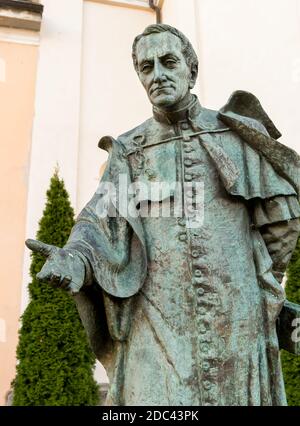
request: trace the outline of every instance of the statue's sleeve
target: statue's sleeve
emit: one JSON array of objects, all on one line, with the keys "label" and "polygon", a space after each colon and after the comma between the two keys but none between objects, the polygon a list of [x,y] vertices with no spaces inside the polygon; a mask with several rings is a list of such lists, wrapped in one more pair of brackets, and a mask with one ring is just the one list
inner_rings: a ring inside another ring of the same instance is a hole
[{"label": "statue's sleeve", "polygon": [[[271,271],[277,282],[281,283],[286,269],[295,248],[299,235],[300,230],[299,211],[299,202],[296,196],[280,196],[269,199],[256,201],[253,212],[253,222],[263,240],[272,262]],[[295,324],[299,324],[300,312],[300,306],[285,300],[277,320],[277,334],[279,341],[279,347],[286,350],[291,353],[300,355],[300,343],[293,338],[295,331]],[[276,283],[273,283],[273,288],[276,288]]]},{"label": "statue's sleeve", "polygon": [[[79,215],[73,228],[65,248],[76,252],[84,262],[86,269],[86,281],[80,292],[74,296],[80,316],[96,356],[105,367],[110,379],[119,375],[111,372],[116,368],[121,368],[122,363],[117,360],[122,356],[122,342],[127,338],[131,316],[132,305],[135,300],[133,296],[137,294],[143,284],[147,271],[147,262],[145,244],[141,224],[137,218],[127,216],[125,211],[120,212],[114,203],[119,197],[114,191],[118,186],[118,180],[121,175],[130,183],[130,171],[117,141],[108,137],[101,141],[102,147],[105,143],[111,151],[107,167],[100,183],[109,183],[104,192],[99,187],[93,197]],[[103,216],[103,208],[106,204],[107,214]]]},{"label": "statue's sleeve", "polygon": [[99,218],[97,215],[97,205],[100,200],[100,196],[96,193],[92,199],[79,215],[73,228],[67,243],[64,248],[76,251],[80,256],[84,262],[86,267],[86,285],[90,284],[95,279],[101,287],[107,290],[107,283],[103,282],[107,280],[111,281],[111,277],[107,276],[109,268],[112,276],[115,270],[121,270],[126,267],[129,261],[132,231],[126,220],[120,217],[116,218]]},{"label": "statue's sleeve", "polygon": [[296,196],[279,196],[264,200],[257,200],[254,202],[253,217],[253,224],[259,229],[267,248],[273,262],[273,273],[278,281],[281,282],[285,271],[296,245],[300,230],[300,224],[299,220],[300,214],[300,209],[298,200]]},{"label": "statue's sleeve", "polygon": [[102,218],[97,215],[97,207],[100,198],[100,194],[96,194],[80,214],[72,231],[68,241],[64,248],[71,250],[75,250],[83,259],[86,265],[87,285],[91,282],[96,282],[107,293],[112,296],[120,298],[127,298],[137,294],[143,284],[147,270],[147,262],[144,242],[138,229],[127,219],[121,216],[117,211],[115,216],[113,215]]}]

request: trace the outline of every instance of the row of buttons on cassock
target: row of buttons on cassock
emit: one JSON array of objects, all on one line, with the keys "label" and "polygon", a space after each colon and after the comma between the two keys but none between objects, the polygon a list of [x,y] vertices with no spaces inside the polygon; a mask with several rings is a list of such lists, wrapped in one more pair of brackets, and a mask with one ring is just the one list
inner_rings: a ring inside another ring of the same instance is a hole
[{"label": "row of buttons on cassock", "polygon": [[[197,304],[197,313],[200,317],[199,333],[204,337],[202,339],[199,335],[200,351],[204,356],[209,354],[210,349],[209,342],[211,342],[211,337],[208,329],[204,322],[207,312],[207,308],[201,305],[202,298],[206,292],[202,285],[208,285],[208,277],[206,277],[208,269],[204,267],[208,265],[205,261],[205,251],[203,247],[200,247],[201,231],[199,233],[195,232],[193,236],[198,240],[198,244],[194,244],[191,248],[191,252],[193,272],[193,283],[197,288],[197,293],[198,297]],[[183,134],[183,150],[184,154],[183,163],[185,169],[184,174],[184,180],[187,182],[192,182],[198,175],[190,172],[191,167],[200,163],[199,159],[196,160],[189,155],[195,151],[191,144],[192,140],[190,137]],[[208,405],[213,404],[213,399],[210,391],[213,385],[212,381],[206,380],[202,380],[202,386],[206,392],[202,392],[203,404]],[[202,369],[204,376],[208,377],[209,373],[211,372],[211,368],[209,360],[202,360]],[[179,234],[179,240],[186,242],[188,237],[186,232]],[[181,129],[185,131],[189,130],[190,125],[186,122],[181,122]],[[178,223],[182,226],[185,226],[185,222],[181,219]],[[185,194],[189,197],[193,197],[193,192]],[[204,235],[204,240],[210,239],[205,236]],[[192,237],[193,243],[196,240]],[[191,230],[191,234],[193,234],[193,230]]]}]

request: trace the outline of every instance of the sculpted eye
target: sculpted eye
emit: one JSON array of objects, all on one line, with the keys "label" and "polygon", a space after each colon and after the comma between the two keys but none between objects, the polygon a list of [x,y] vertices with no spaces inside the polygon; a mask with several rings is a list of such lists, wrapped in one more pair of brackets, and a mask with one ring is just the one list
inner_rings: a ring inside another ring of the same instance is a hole
[{"label": "sculpted eye", "polygon": [[146,73],[150,71],[152,67],[151,64],[147,63],[143,65],[142,64],[141,71],[145,73]]},{"label": "sculpted eye", "polygon": [[165,61],[165,65],[170,68],[174,68],[176,65],[177,61],[173,59],[168,59]]}]

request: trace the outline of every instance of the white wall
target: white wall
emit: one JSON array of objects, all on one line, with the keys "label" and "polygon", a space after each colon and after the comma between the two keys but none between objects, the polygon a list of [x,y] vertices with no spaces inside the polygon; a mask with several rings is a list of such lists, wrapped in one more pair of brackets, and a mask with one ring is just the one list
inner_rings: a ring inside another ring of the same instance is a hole
[{"label": "white wall", "polygon": [[87,1],[84,5],[82,70],[81,92],[80,141],[78,165],[77,211],[81,210],[96,190],[99,179],[99,171],[101,166],[106,159],[106,153],[97,147],[100,137],[108,134],[115,137],[139,124],[151,115],[151,106],[135,72],[131,58],[131,48],[134,37],[143,31],[146,26],[155,23],[155,15],[150,11],[120,7]]},{"label": "white wall", "polygon": [[[164,17],[164,22],[176,26],[188,34],[192,32],[193,27],[197,34],[197,48],[200,61],[200,98],[204,106],[217,109],[223,105],[234,90],[241,89],[251,91],[260,99],[263,106],[283,134],[282,142],[300,152],[300,142],[298,134],[300,87],[300,0],[253,0],[249,1],[229,0],[165,0]],[[177,9],[181,9],[181,14],[173,13]]]},{"label": "white wall", "polygon": [[[34,238],[38,227],[38,223],[45,205],[45,195],[55,168],[58,163],[61,170],[60,174],[65,181],[66,187],[71,197],[72,204],[76,205],[77,179],[77,165],[79,134],[80,88],[82,15],[83,7],[82,0],[43,0],[44,12],[40,40],[39,58],[37,74],[35,106],[35,111],[30,162],[28,202],[26,232],[26,237]],[[22,311],[28,302],[27,286],[30,281],[29,272],[30,259],[29,250],[25,250],[22,307]]]}]

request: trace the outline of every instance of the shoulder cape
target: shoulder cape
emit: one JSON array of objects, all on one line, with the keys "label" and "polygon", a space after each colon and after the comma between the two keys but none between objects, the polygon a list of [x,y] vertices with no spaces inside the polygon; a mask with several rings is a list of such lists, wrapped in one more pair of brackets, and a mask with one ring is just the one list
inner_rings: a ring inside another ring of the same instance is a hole
[{"label": "shoulder cape", "polygon": [[229,126],[235,132],[251,147],[257,152],[263,155],[266,160],[270,163],[279,176],[287,180],[299,196],[300,188],[300,156],[293,150],[284,145],[277,140],[281,135],[261,105],[259,101],[253,94],[243,91],[235,91],[232,95],[226,105],[220,109],[218,116],[220,120]]}]

